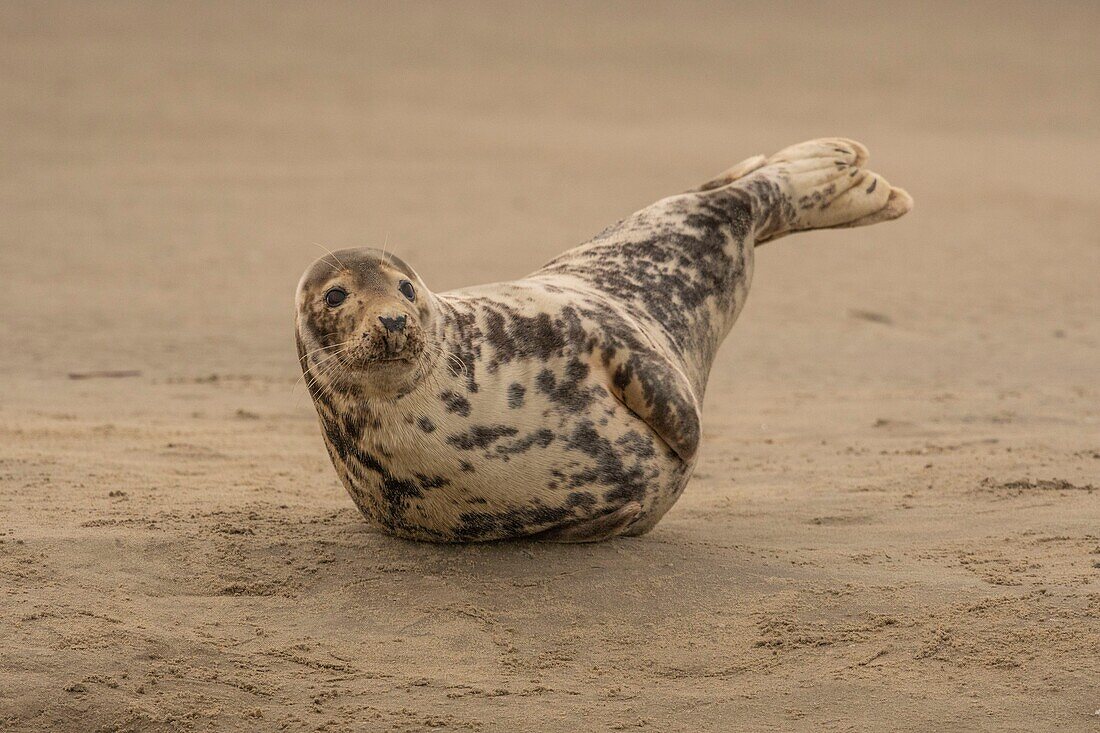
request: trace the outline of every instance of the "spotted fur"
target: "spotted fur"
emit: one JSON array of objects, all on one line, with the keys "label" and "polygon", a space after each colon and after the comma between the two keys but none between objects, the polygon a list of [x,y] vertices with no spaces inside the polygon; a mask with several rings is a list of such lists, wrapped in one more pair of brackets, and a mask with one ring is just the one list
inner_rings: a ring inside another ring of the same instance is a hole
[{"label": "spotted fur", "polygon": [[[406,262],[372,249],[341,250],[315,262],[298,285],[297,349],[333,464],[359,509],[370,522],[396,535],[430,541],[479,541],[526,536],[565,541],[584,541],[649,531],[680,496],[695,464],[701,433],[700,408],[713,358],[744,304],[751,279],[754,246],[797,230],[875,222],[902,215],[911,205],[907,195],[860,167],[867,153],[857,142],[831,138],[791,147],[769,158],[752,158],[696,190],[659,201],[616,224],[522,280],[432,294]],[[348,291],[348,307],[328,308],[322,296],[335,282]],[[410,303],[396,294],[396,284],[405,278],[420,296]],[[409,323],[398,346],[376,321],[391,329],[396,320]]]}]

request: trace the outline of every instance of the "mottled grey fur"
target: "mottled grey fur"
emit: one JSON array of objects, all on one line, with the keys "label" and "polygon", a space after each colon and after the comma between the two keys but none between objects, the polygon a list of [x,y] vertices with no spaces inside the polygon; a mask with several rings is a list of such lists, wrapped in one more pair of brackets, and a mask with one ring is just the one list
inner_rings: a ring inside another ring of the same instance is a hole
[{"label": "mottled grey fur", "polygon": [[[871,199],[879,177],[858,167],[867,154],[858,144],[838,139],[795,146],[769,159],[754,159],[692,192],[668,198],[634,214],[521,280],[436,294],[400,259],[371,249],[341,250],[317,261],[298,286],[298,351],[334,466],[361,511],[374,524],[399,536],[434,541],[478,541],[527,536],[564,541],[587,541],[648,532],[680,496],[695,464],[701,433],[700,408],[713,358],[744,304],[751,279],[755,245],[798,229],[858,224],[863,219],[883,220],[885,209],[908,210],[908,196],[884,183],[885,197]],[[348,291],[346,304],[328,308],[322,296],[335,286]],[[395,291],[403,278],[415,285],[418,297],[410,303]],[[397,348],[392,340],[394,324],[408,319]]]}]

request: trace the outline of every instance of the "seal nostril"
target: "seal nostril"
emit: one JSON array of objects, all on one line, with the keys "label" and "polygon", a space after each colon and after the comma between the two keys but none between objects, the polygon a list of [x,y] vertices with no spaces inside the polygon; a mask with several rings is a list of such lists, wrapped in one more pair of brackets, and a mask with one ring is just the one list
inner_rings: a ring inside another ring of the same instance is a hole
[{"label": "seal nostril", "polygon": [[402,315],[395,318],[393,317],[379,316],[379,320],[387,332],[398,332],[404,330],[406,323],[406,315]]}]

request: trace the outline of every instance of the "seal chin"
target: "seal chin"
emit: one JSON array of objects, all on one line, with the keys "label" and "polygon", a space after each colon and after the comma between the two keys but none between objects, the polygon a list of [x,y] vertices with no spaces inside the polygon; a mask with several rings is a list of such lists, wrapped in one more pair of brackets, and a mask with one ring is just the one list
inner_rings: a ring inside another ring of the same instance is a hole
[{"label": "seal chin", "polygon": [[362,371],[368,371],[376,369],[393,369],[412,368],[418,363],[424,351],[423,345],[418,343],[410,343],[399,350],[365,348],[358,353],[351,354],[348,364],[357,368]]},{"label": "seal chin", "polygon": [[369,372],[375,370],[400,370],[413,368],[416,363],[416,358],[410,355],[393,356],[379,357],[363,361],[358,365],[359,371]]},{"label": "seal chin", "polygon": [[420,381],[424,372],[422,365],[423,348],[407,348],[397,353],[370,353],[354,356],[344,362],[342,378],[355,384],[364,394],[381,399],[391,399],[400,397],[412,391]]}]

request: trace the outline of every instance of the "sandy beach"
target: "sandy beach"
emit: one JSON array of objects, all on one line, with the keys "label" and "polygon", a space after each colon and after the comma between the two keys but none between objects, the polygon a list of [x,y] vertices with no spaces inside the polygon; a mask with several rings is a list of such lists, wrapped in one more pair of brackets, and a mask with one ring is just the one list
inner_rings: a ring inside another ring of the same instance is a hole
[{"label": "sandy beach", "polygon": [[[9,3],[0,7],[0,730],[47,731],[1100,731],[1100,46],[1100,7],[1094,3],[584,4]],[[294,354],[293,293],[301,272],[323,249],[389,243],[436,291],[521,276],[639,207],[697,184],[747,156],[828,134],[855,138],[872,149],[871,167],[914,195],[914,213],[886,226],[796,235],[760,248],[749,302],[710,377],[699,468],[682,499],[650,535],[593,545],[434,546],[395,540],[367,528],[331,468]]]}]

